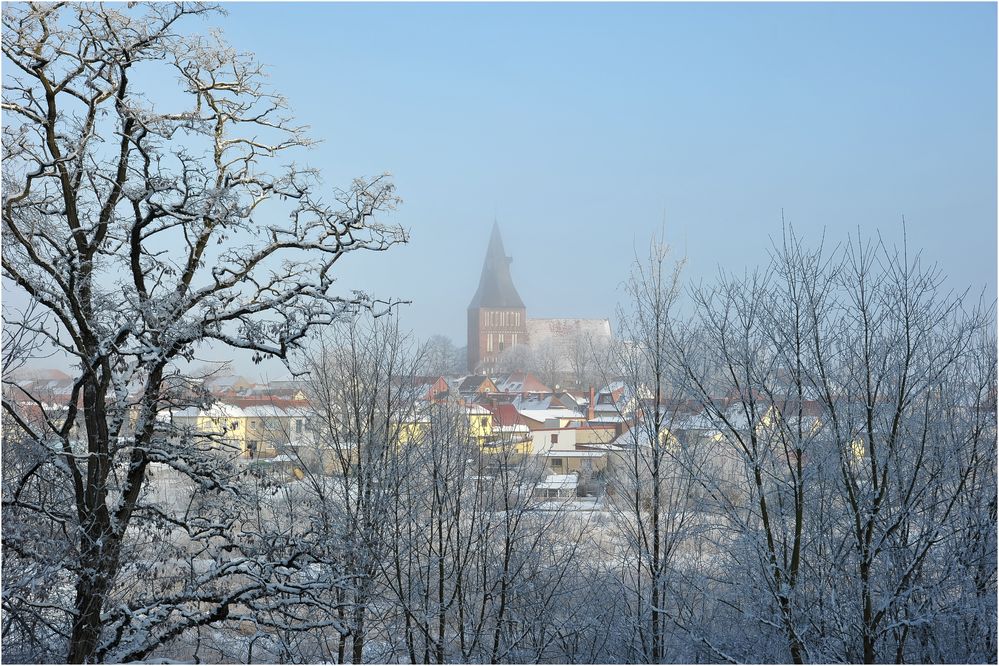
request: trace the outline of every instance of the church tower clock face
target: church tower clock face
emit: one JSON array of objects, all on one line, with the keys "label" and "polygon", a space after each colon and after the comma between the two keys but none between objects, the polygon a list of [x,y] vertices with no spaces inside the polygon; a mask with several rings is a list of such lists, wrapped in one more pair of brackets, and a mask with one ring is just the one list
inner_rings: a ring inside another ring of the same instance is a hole
[{"label": "church tower clock face", "polygon": [[526,309],[514,285],[510,271],[511,258],[506,255],[498,224],[494,222],[483,266],[478,288],[468,307],[468,338],[467,343],[469,372],[488,372],[494,370],[499,356],[506,350],[516,345],[527,344],[527,324]]}]

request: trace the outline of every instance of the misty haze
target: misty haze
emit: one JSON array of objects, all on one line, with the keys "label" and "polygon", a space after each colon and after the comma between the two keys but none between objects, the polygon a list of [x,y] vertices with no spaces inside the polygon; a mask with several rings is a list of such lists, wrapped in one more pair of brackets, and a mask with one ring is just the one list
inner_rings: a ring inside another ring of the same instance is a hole
[{"label": "misty haze", "polygon": [[2,652],[5,663],[991,663],[997,662],[996,11],[995,4],[227,3],[3,4]]}]

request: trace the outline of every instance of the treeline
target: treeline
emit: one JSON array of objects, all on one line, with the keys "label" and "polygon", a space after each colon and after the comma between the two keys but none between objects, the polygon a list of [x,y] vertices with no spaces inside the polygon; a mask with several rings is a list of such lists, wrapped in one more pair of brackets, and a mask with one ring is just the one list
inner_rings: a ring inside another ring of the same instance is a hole
[{"label": "treeline", "polygon": [[[99,660],[168,659],[304,663],[979,662],[996,658],[995,342],[993,313],[942,291],[938,271],[878,243],[850,243],[831,252],[807,249],[790,233],[765,268],[682,293],[679,270],[659,243],[631,274],[623,343],[610,370],[639,397],[625,417],[631,426],[607,464],[606,494],[596,507],[534,497],[533,488],[548,473],[542,461],[505,446],[480,449],[463,406],[452,402],[420,404],[403,378],[419,375],[424,351],[398,332],[398,319],[359,317],[327,328],[306,361],[310,443],[286,449],[301,478],[241,462],[207,435],[189,431],[169,433],[176,449],[150,472],[150,485],[137,508],[141,519],[122,544],[122,568],[101,621]],[[61,661],[72,613],[74,567],[61,535],[72,524],[59,493],[65,470],[7,439],[4,450],[5,491],[40,465],[48,467],[4,502],[4,651],[16,661]],[[185,447],[202,450],[199,486],[179,462],[195,458]],[[693,316],[679,317],[681,300],[690,296]]]}]

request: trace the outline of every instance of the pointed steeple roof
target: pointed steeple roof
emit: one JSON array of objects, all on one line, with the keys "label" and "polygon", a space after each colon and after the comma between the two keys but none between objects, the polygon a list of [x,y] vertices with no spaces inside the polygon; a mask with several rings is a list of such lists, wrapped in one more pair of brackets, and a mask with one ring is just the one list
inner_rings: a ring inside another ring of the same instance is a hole
[{"label": "pointed steeple roof", "polygon": [[514,285],[510,274],[509,265],[512,259],[506,256],[498,224],[494,221],[478,289],[469,305],[469,309],[486,307],[507,308],[521,308],[525,307]]}]

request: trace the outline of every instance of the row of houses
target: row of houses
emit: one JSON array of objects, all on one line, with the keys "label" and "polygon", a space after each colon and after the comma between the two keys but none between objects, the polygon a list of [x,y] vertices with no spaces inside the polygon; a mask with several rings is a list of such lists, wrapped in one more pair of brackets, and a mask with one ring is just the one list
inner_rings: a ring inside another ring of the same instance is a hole
[{"label": "row of houses", "polygon": [[[548,387],[531,373],[518,372],[496,375],[394,377],[394,390],[406,407],[398,415],[399,439],[401,445],[423,440],[430,423],[430,406],[448,404],[467,421],[466,435],[486,453],[505,453],[531,457],[549,472],[544,491],[599,488],[610,467],[620,463],[622,455],[648,444],[647,435],[640,426],[652,407],[650,393],[620,381],[582,391]],[[272,387],[255,384],[238,377],[215,377],[201,389],[213,398],[208,406],[166,410],[157,417],[175,433],[194,432],[209,436],[247,461],[286,461],[290,471],[323,441],[322,417],[308,397],[308,384],[289,377]],[[821,408],[815,399],[792,406],[769,404],[760,395],[762,408],[751,424],[738,399],[720,399],[707,408],[701,402],[691,400],[659,405],[670,415],[665,422],[666,437],[675,442],[710,450],[721,475],[734,475],[739,471],[728,436],[717,424],[725,421],[730,429],[741,430],[774,428],[783,417],[785,424],[793,412],[800,415],[802,432],[816,432],[822,427]],[[22,381],[36,397],[44,393],[53,410],[71,393],[71,381],[52,375]]]}]

